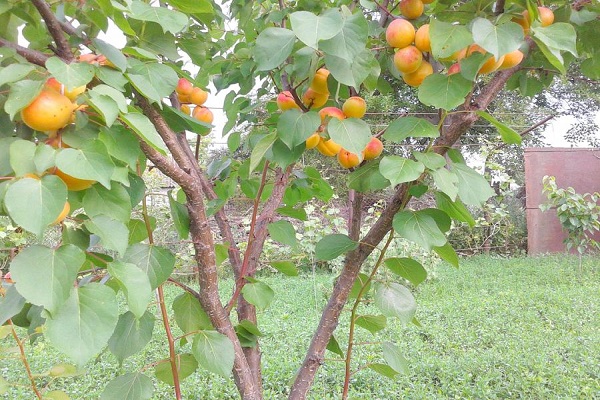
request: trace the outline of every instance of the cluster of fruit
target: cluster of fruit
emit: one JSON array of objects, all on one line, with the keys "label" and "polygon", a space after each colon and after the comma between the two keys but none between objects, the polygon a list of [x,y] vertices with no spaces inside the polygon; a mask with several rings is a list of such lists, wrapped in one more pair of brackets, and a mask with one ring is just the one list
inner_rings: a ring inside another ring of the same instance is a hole
[{"label": "cluster of fruit", "polygon": [[[176,90],[178,99],[181,104],[180,108],[182,112],[188,115],[192,114],[192,117],[200,121],[211,125],[215,117],[209,108],[202,106],[207,101],[209,93],[201,88],[195,86],[185,78],[180,78]],[[194,106],[192,111],[190,105],[193,104]]]},{"label": "cluster of fruit", "polygon": [[[323,136],[330,119],[335,118],[341,120],[348,118],[362,118],[366,111],[366,101],[360,97],[354,96],[346,100],[341,109],[333,106],[322,108],[319,112],[321,123],[320,128],[306,140],[306,149],[316,148],[322,154],[330,157],[337,156],[338,161],[341,166],[348,169],[358,166],[362,159],[370,160],[379,156],[383,150],[383,144],[377,137],[373,137],[362,153],[362,157],[348,151],[332,140]],[[311,84],[302,97],[302,103],[309,108],[318,108],[324,106],[329,97],[327,82],[329,70],[322,68],[317,71]],[[284,111],[299,107],[290,91],[284,91],[277,96],[277,104],[280,110]]]}]

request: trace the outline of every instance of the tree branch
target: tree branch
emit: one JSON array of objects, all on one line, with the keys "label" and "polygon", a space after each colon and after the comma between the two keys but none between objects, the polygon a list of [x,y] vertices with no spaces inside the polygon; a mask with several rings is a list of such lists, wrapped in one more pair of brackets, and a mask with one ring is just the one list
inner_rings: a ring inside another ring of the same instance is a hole
[{"label": "tree branch", "polygon": [[53,38],[57,48],[57,55],[69,64],[74,58],[74,56],[67,39],[63,33],[63,29],[60,23],[52,11],[48,3],[43,0],[31,0],[32,3],[36,8],[42,17],[52,38]]},{"label": "tree branch", "polygon": [[[324,310],[317,330],[314,335],[307,353],[290,392],[289,399],[294,400],[300,400],[305,398],[311,386],[318,368],[322,363],[326,347],[334,330],[337,326],[340,314],[348,298],[348,294],[360,270],[362,264],[390,230],[394,215],[404,208],[410,198],[409,189],[415,182],[409,182],[398,186],[393,196],[379,218],[360,242],[358,247],[346,255],[344,268],[334,287],[332,294]],[[478,118],[476,111],[486,109],[493,99],[497,96],[508,80],[519,68],[514,68],[497,73],[492,79],[481,91],[477,97],[474,105],[465,104],[460,111],[449,116],[443,132],[434,144],[434,151],[442,155],[469,129]]]},{"label": "tree branch", "polygon": [[40,51],[32,50],[27,48],[11,42],[5,39],[0,37],[0,47],[5,47],[14,49],[17,53],[23,57],[28,61],[39,66],[45,67],[45,63],[51,56]]}]

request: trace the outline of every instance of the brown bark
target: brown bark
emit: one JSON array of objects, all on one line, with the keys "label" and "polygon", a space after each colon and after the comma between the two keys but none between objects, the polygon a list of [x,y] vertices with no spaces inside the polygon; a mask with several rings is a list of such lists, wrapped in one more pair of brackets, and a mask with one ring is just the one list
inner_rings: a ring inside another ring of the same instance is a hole
[{"label": "brown bark", "polygon": [[52,38],[53,38],[56,45],[56,54],[66,62],[69,63],[74,59],[74,56],[66,36],[64,34],[62,26],[52,11],[49,4],[43,0],[33,0],[31,1],[42,17]]},{"label": "brown bark", "polygon": [[[358,248],[348,253],[345,259],[345,264],[342,272],[334,287],[333,292],[323,312],[318,328],[314,335],[302,365],[296,377],[288,399],[298,400],[305,399],[314,379],[318,367],[323,363],[326,346],[337,325],[342,310],[348,299],[348,295],[364,261],[391,229],[394,215],[399,211],[403,209],[410,197],[408,191],[413,182],[398,185],[392,198],[378,219],[361,241]],[[475,111],[484,110],[498,94],[517,68],[513,68],[496,74],[492,80],[483,88],[473,103],[463,105],[459,111],[464,111],[451,114],[447,119],[448,123],[440,136],[434,143],[434,151],[443,156],[456,140],[469,129],[478,118]]]}]

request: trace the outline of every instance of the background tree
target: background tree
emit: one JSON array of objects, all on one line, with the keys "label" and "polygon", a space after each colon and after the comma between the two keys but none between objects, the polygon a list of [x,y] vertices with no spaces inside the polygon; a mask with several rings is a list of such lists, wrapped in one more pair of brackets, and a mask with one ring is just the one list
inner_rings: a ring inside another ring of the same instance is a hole
[{"label": "background tree", "polygon": [[[541,91],[579,55],[585,64],[584,73],[597,70],[597,49],[577,42],[577,30],[587,32],[597,23],[597,2],[548,1],[554,12],[531,1],[428,1],[412,0],[372,2],[337,1],[261,2],[234,0],[221,5],[208,0],[133,1],[1,2],[1,69],[3,137],[0,141],[1,208],[20,228],[36,235],[39,243],[20,249],[12,261],[1,314],[18,343],[35,395],[41,397],[14,326],[17,322],[33,331],[43,323],[47,340],[81,366],[107,346],[121,360],[142,349],[153,334],[154,317],[147,307],[155,290],[168,341],[169,359],[156,361],[156,373],[174,386],[175,398],[181,398],[180,381],[198,368],[233,378],[242,399],[262,399],[261,353],[256,310],[268,307],[274,292],[255,276],[267,236],[285,245],[295,245],[295,229],[290,220],[303,220],[303,205],[313,197],[327,201],[333,192],[316,169],[297,165],[313,136],[321,153],[335,157],[348,170],[348,234],[329,234],[316,245],[315,256],[328,261],[344,255],[344,265],[289,392],[290,399],[305,398],[329,347],[346,362],[342,397],[347,399],[353,367],[354,330],[360,322],[373,331],[386,326],[387,317],[413,323],[416,301],[402,279],[419,284],[425,269],[413,259],[385,258],[386,249],[394,236],[405,237],[456,266],[459,260],[445,237],[452,220],[471,220],[465,205],[480,206],[494,193],[483,177],[468,166],[454,145],[482,117],[497,129],[505,143],[520,144],[520,136],[488,113],[490,105],[511,79],[531,91]],[[417,139],[424,146],[410,155],[378,157],[368,146],[375,142],[360,105],[316,111],[322,107],[342,107],[349,98],[390,87],[379,75],[394,66],[393,74],[415,88],[419,102],[438,111],[437,124],[415,115],[402,115],[376,134],[388,145]],[[181,188],[170,195],[171,214],[178,234],[193,243],[197,282],[193,288],[170,277],[176,259],[169,249],[154,241],[152,218],[146,213],[144,173],[150,164],[170,178]],[[184,132],[205,136],[213,119],[204,104],[209,81],[225,94],[229,151],[234,152],[244,143],[251,156],[217,169],[202,169]],[[141,371],[131,371],[110,382],[101,398],[122,398],[124,386],[133,388],[128,398],[151,398],[153,381]],[[224,207],[238,189],[252,201],[251,223],[243,243],[235,237]],[[393,191],[378,219],[369,227],[363,226],[363,193],[389,188]],[[390,377],[403,370],[402,356],[395,344],[381,344],[385,364],[368,364],[374,370]],[[236,283],[228,301],[220,301],[217,264],[226,253]],[[347,304],[352,307],[347,349],[342,350],[333,335]],[[409,202],[429,190],[436,197],[436,208],[412,210]],[[59,224],[61,237],[51,248],[40,241],[49,225]],[[360,315],[362,301],[368,292],[381,312],[376,316]],[[183,289],[168,310],[163,291],[165,281]],[[124,34],[122,47],[98,37],[110,27]],[[429,29],[413,47],[404,36],[428,22]],[[232,128],[260,121],[265,127],[244,137]],[[282,260],[272,266],[293,275],[295,266]],[[191,342],[191,354],[178,349],[175,339]],[[187,58],[200,70],[193,76],[183,67]],[[377,274],[381,266],[392,271],[394,278]],[[118,298],[126,303],[128,311],[119,315]],[[132,208],[141,205],[141,218],[132,218]],[[185,335],[174,337],[173,319]],[[266,116],[255,111],[266,102]],[[398,32],[392,20],[404,21]],[[372,255],[376,262],[363,264]]]}]

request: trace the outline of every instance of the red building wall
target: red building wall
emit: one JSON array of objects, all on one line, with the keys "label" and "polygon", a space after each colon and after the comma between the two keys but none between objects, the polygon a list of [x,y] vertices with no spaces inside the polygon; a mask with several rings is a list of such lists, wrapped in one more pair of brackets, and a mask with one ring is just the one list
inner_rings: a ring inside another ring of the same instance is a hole
[{"label": "red building wall", "polygon": [[[555,176],[557,185],[562,188],[573,187],[579,194],[587,193],[600,192],[600,149],[580,148],[526,148],[525,154],[526,208],[528,239],[528,254],[535,254],[553,252],[565,252],[563,241],[566,236],[555,213],[551,210],[543,213],[538,206],[546,201],[546,197],[542,192],[543,187],[542,180],[545,175]],[[600,241],[600,234],[596,234],[595,239]]]}]

